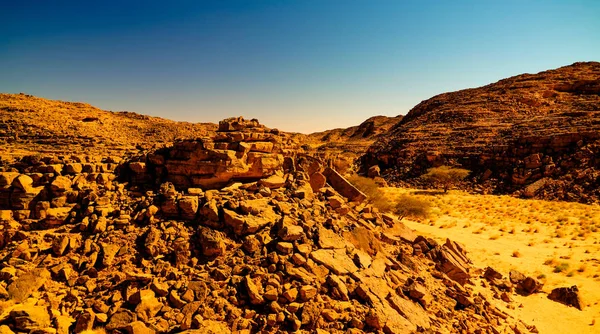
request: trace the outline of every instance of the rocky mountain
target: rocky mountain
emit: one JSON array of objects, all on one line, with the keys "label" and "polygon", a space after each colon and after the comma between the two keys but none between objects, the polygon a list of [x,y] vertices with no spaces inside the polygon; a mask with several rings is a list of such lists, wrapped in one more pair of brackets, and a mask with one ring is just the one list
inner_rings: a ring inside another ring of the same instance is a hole
[{"label": "rocky mountain", "polygon": [[416,178],[428,168],[441,165],[459,165],[472,171],[470,179],[478,190],[521,194],[525,196],[589,202],[600,200],[600,62],[582,62],[536,74],[522,74],[482,87],[441,94],[418,104],[395,126],[370,147],[362,159],[363,169],[378,164],[388,180],[394,182],[404,181],[414,184],[420,182]]},{"label": "rocky mountain", "polygon": [[39,154],[37,159],[23,159],[0,166],[0,333],[119,333],[140,334],[163,333],[241,333],[274,332],[325,333],[403,333],[426,332],[451,333],[529,333],[538,331],[515,317],[511,300],[514,295],[540,293],[541,282],[513,271],[509,277],[493,270],[473,267],[463,246],[449,240],[442,243],[415,234],[393,216],[381,212],[364,201],[366,196],[320,159],[297,155],[285,146],[290,135],[264,127],[256,121],[233,118],[222,121],[214,135],[201,138],[178,140],[172,145],[121,159],[93,155]]},{"label": "rocky mountain", "polygon": [[110,153],[120,157],[127,153],[137,153],[139,149],[145,149],[170,143],[177,138],[195,138],[214,133],[218,125],[209,123],[194,123],[180,122],[128,112],[114,112],[102,110],[85,103],[49,100],[24,94],[0,94],[0,156],[20,156],[29,154],[85,152],[103,154]]}]

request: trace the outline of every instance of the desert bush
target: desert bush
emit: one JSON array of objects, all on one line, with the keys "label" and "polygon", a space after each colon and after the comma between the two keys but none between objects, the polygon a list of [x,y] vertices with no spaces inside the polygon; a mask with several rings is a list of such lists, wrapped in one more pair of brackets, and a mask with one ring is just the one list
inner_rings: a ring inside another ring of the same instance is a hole
[{"label": "desert bush", "polygon": [[470,171],[466,169],[456,168],[449,166],[441,166],[428,169],[427,173],[421,175],[421,178],[427,182],[436,185],[438,184],[442,186],[445,192],[447,192],[452,184],[456,182],[465,179],[469,175]]},{"label": "desert bush", "polygon": [[569,264],[565,262],[564,262],[557,265],[555,266],[553,271],[554,273],[558,273],[563,272],[569,269]]},{"label": "desert bush", "polygon": [[396,200],[394,204],[394,213],[399,216],[400,220],[407,216],[415,218],[427,218],[430,213],[431,205],[429,202],[417,197],[409,195],[400,195]]},{"label": "desert bush", "polygon": [[378,185],[375,180],[357,175],[353,175],[347,179],[357,188],[363,192],[367,197],[367,202],[371,204],[378,209],[383,212],[388,212],[392,210],[393,206],[393,202],[388,198],[385,195]]},{"label": "desert bush", "polygon": [[353,175],[347,179],[368,197],[367,201],[382,212],[392,212],[397,215],[398,215],[400,220],[409,216],[415,218],[427,218],[430,212],[431,206],[429,202],[414,196],[403,194],[394,199],[387,197],[374,179]]}]

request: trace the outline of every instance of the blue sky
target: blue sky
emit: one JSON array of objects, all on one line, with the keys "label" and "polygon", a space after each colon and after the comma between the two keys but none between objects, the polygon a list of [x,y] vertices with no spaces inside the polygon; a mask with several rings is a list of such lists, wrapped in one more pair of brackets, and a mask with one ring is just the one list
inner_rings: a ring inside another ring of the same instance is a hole
[{"label": "blue sky", "polygon": [[354,1],[129,1],[57,1],[15,1],[3,3],[0,18],[0,92],[24,92],[45,98],[87,102],[106,110],[125,110],[173,119],[195,122],[215,121],[232,116],[255,117],[268,126],[290,131],[309,132],[358,124],[370,116],[406,114],[416,103],[440,93],[484,85],[516,74],[537,72],[581,61],[600,60],[600,1],[511,1]]}]

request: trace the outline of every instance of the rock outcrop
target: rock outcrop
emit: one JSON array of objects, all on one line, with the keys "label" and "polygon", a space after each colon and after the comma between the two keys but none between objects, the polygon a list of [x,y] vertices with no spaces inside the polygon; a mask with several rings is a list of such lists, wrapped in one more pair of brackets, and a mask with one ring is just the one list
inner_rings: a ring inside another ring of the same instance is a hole
[{"label": "rock outcrop", "polygon": [[283,170],[284,147],[287,143],[287,138],[276,129],[272,130],[260,125],[257,120],[246,120],[239,117],[224,120],[219,123],[219,130],[213,138],[205,138],[177,142],[162,155],[153,157],[149,164],[158,172],[165,174],[168,181],[181,188],[198,187],[205,189],[222,187],[233,181],[256,181]]},{"label": "rock outcrop", "polygon": [[377,164],[388,181],[419,184],[418,177],[430,167],[444,165],[458,165],[473,171],[469,180],[472,189],[502,193],[515,193],[530,197],[591,202],[600,199],[598,177],[600,173],[598,157],[600,149],[600,62],[580,63],[536,74],[525,74],[505,79],[483,87],[442,94],[422,102],[414,108],[395,126],[370,147],[362,162],[364,170]]}]

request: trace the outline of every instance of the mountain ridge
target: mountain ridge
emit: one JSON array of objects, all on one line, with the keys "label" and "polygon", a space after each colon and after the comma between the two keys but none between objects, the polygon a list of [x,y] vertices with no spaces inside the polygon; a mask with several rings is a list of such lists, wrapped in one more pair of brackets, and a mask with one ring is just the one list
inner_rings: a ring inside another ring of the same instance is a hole
[{"label": "mountain ridge", "polygon": [[[540,180],[544,185],[526,192],[544,198],[590,201],[595,201],[599,195],[596,190],[597,162],[595,157],[600,126],[600,62],[580,62],[571,65],[534,74],[524,74],[504,79],[485,86],[437,95],[418,104],[402,120],[370,147],[362,158],[362,168],[379,165],[389,181],[419,184],[418,177],[428,168],[445,164],[458,165],[472,170],[471,185],[480,190],[507,193],[524,194],[526,187]],[[577,174],[586,169],[585,181],[571,182],[572,178],[582,180]],[[580,163],[575,162],[576,156]]]}]

